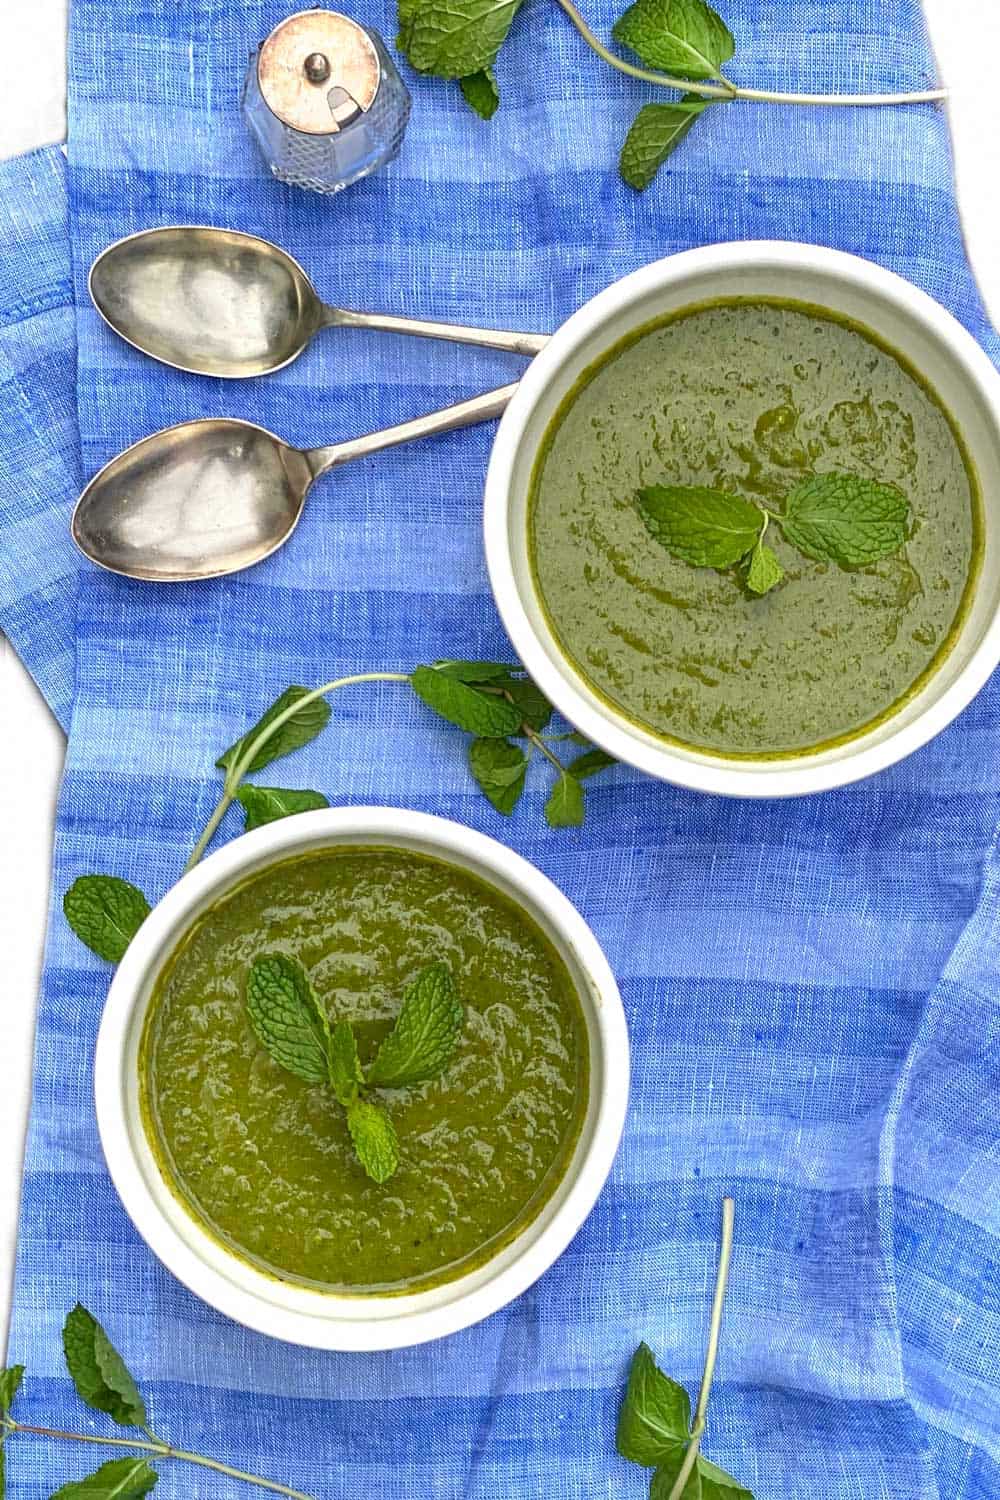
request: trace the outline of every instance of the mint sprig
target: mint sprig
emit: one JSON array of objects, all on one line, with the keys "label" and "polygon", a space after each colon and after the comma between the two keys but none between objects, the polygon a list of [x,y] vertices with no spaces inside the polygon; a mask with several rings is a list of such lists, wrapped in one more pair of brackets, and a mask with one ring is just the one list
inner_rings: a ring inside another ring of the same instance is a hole
[{"label": "mint sprig", "polygon": [[650,1500],[753,1500],[753,1496],[726,1472],[699,1454],[718,1350],[734,1237],[734,1202],[725,1197],[722,1207],[722,1232],[703,1375],[693,1419],[687,1391],[658,1368],[652,1352],[644,1342],[638,1348],[632,1362],[617,1427],[617,1448],[623,1457],[653,1471],[650,1482]]},{"label": "mint sprig", "polygon": [[131,1454],[108,1460],[87,1477],[65,1483],[51,1495],[50,1500],[138,1500],[152,1491],[160,1476],[153,1465],[158,1459],[192,1464],[240,1482],[297,1500],[313,1500],[309,1495],[286,1484],[236,1469],[216,1459],[169,1444],[152,1430],[134,1378],[97,1319],[78,1303],[67,1317],[63,1331],[63,1347],[67,1368],[78,1394],[88,1407],[111,1416],[120,1426],[133,1429],[135,1436],[66,1431],[61,1420],[58,1428],[20,1421],[11,1413],[25,1373],[22,1365],[13,1365],[0,1372],[0,1500],[5,1496],[7,1449],[14,1436],[132,1450]]},{"label": "mint sprig", "polygon": [[412,1086],[441,1076],[452,1060],[465,1018],[449,966],[440,962],[427,965],[407,988],[394,1026],[383,1040],[366,1074],[362,1067],[352,1026],[343,1018],[333,1026],[302,965],[282,954],[263,954],[253,961],[246,985],[246,1007],[258,1040],[278,1065],[309,1084],[329,1086],[347,1114],[347,1124],[359,1163],[377,1184],[386,1181],[398,1168],[399,1152],[395,1130],[387,1113],[365,1095],[365,1089],[395,1089]]},{"label": "mint sprig", "polygon": [[744,562],[743,578],[749,592],[761,597],[782,582],[784,570],[778,555],[763,540],[769,524],[774,521],[788,541],[809,557],[846,568],[869,565],[898,551],[907,541],[910,511],[906,498],[896,487],[846,473],[812,475],[789,494],[780,513],[732,494],[698,486],[654,485],[637,491],[638,510],[652,536],[674,556],[694,566],[722,569]]},{"label": "mint sprig", "polygon": [[[605,64],[644,83],[680,94],[682,100],[644,106],[633,122],[620,157],[620,172],[626,184],[642,192],[649,185],[661,164],[692,127],[701,111],[692,109],[684,116],[666,114],[684,107],[690,100],[730,104],[741,99],[786,105],[820,104],[845,106],[934,102],[948,97],[942,88],[881,95],[814,95],[758,89],[734,84],[721,70],[735,56],[736,42],[723,17],[705,0],[635,0],[613,26],[613,39],[635,56],[643,66],[615,54],[594,34],[574,0],[557,1],[587,45]],[[492,71],[521,0],[398,0],[399,28],[397,44],[415,70],[445,79],[459,79],[466,101],[486,120],[495,112],[499,99]]]},{"label": "mint sprig", "polygon": [[[475,736],[468,758],[473,777],[496,810],[510,816],[524,793],[529,762],[535,751],[556,771],[558,794],[545,805],[549,826],[575,826],[586,803],[560,781],[564,774],[578,782],[613,763],[609,756],[565,767],[552,745],[567,737],[588,747],[589,742],[576,735],[544,734],[553,714],[553,706],[517,662],[443,659],[408,672],[376,671],[341,677],[310,691],[298,685],[288,688],[215,763],[225,773],[220,797],[184,868],[189,870],[202,858],[231,805],[238,801],[244,809],[246,831],[277,819],[330,805],[325,795],[317,791],[263,786],[245,781],[246,776],[314,741],[331,718],[326,696],[344,687],[375,683],[408,684],[425,705],[453,725]],[[114,876],[95,874],[80,877],[64,895],[64,914],[77,936],[100,957],[117,964],[151,907],[140,889]],[[511,743],[512,739],[527,741],[526,748]]]}]

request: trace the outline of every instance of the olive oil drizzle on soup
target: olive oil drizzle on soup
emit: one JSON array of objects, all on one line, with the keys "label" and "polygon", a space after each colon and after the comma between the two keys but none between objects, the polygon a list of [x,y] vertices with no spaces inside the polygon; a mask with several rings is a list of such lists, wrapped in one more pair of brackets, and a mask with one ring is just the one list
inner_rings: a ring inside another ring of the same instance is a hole
[{"label": "olive oil drizzle on soup", "polygon": [[[546,434],[532,480],[529,513],[530,549],[537,592],[562,650],[592,688],[632,720],[668,739],[728,756],[792,756],[853,736],[899,708],[946,656],[961,623],[981,557],[981,507],[973,468],[953,422],[919,375],[868,331],[805,303],[734,299],[692,307],[624,339],[585,375],[563,403]],[[777,510],[796,484],[813,472],[852,473],[899,487],[911,505],[910,536],[901,552],[853,571],[805,558],[771,525],[766,536],[785,569],[785,581],[762,598],[750,597],[735,572],[696,568],[672,556],[649,534],[636,505],[636,490],[649,484],[698,485],[729,491]]]},{"label": "olive oil drizzle on soup", "polygon": [[[489,1258],[538,1213],[564,1176],[587,1108],[589,1065],[586,1025],[571,974],[529,915],[483,880],[442,860],[398,849],[349,847],[285,860],[251,877],[194,923],[157,982],[143,1036],[140,1065],[145,1127],[165,1180],[215,1237],[276,1277],[342,1290],[405,1291],[446,1281]],[[430,961],[449,963],[466,1016],[455,1056],[440,1079],[372,1095],[391,1117],[400,1140],[400,1167],[382,1186],[367,1178],[351,1145],[344,1112],[328,1088],[309,1084],[280,1068],[260,1045],[245,1010],[245,981],[252,961],[264,951],[285,953],[303,965],[331,1019],[351,1021],[366,1065],[397,1016],[403,990]]]}]

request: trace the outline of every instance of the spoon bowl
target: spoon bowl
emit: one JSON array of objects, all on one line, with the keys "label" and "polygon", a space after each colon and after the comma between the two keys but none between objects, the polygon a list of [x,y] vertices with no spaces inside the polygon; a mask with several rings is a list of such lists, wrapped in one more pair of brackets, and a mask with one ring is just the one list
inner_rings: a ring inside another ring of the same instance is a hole
[{"label": "spoon bowl", "polygon": [[176,226],[136,234],[106,249],[92,266],[89,285],[94,305],[111,328],[134,347],[171,366],[226,378],[262,375],[284,367],[301,353],[321,324],[321,304],[304,271],[292,257],[270,242],[240,233],[200,227]]},{"label": "spoon bowl", "polygon": [[306,455],[261,427],[237,419],[191,420],[147,437],[123,452],[96,475],[78,500],[71,525],[74,542],[89,558],[109,570],[149,581],[176,581],[208,578],[244,568],[264,559],[287,539],[297,523],[314,476]]},{"label": "spoon bowl", "polygon": [[263,560],[284,543],[295,528],[313,482],[336,465],[421,437],[443,433],[500,416],[516,388],[513,384],[360,438],[312,450],[297,449],[263,427],[234,418],[212,418],[190,421],[161,430],[126,449],[96,474],[79,498],[70,524],[73,541],[90,560],[110,571],[138,579],[159,582],[196,581],[239,571]]},{"label": "spoon bowl", "polygon": [[109,327],[134,348],[172,367],[197,374],[233,379],[267,375],[288,365],[301,354],[321,327],[357,327],[393,331],[533,356],[548,342],[544,336],[351,311],[323,304],[302,267],[290,254],[262,238],[236,231],[203,226],[167,226],[133,234],[105,249],[91,267],[89,286],[94,305]]}]

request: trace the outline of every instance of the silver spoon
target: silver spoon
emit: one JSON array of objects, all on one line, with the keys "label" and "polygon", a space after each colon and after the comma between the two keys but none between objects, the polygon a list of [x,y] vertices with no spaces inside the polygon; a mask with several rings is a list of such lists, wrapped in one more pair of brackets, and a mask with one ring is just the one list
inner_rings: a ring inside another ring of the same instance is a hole
[{"label": "silver spoon", "polygon": [[286,541],[297,524],[308,493],[316,479],[344,462],[428,435],[445,432],[499,417],[517,388],[515,383],[361,438],[305,451],[291,446],[264,428],[238,419],[208,418],[168,427],[136,443],[107,464],[91,481],[77,501],[71,524],[73,540],[88,558],[107,570],[135,578],[166,583],[204,579],[239,571],[269,556]]},{"label": "silver spoon", "polygon": [[109,246],[94,263],[88,279],[93,302],[108,326],[134,347],[169,366],[194,373],[229,378],[257,376],[278,370],[297,358],[322,327],[348,327],[386,330],[488,347],[529,356],[537,353],[547,341],[543,335],[492,330],[341,309],[321,302],[304,270],[291,256],[268,241],[240,232],[199,226],[172,226],[136,233]]}]

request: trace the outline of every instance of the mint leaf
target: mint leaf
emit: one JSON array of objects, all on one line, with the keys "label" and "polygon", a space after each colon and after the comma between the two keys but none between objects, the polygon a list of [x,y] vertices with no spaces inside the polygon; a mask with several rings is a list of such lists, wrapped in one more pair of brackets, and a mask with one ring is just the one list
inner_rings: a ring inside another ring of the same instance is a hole
[{"label": "mint leaf", "polygon": [[253,962],[247,982],[246,999],[248,1014],[259,1041],[279,1065],[307,1083],[329,1083],[331,1035],[327,1015],[317,998],[305,970],[295,961],[281,954],[274,953],[260,956]]},{"label": "mint leaf", "polygon": [[764,595],[777,585],[784,576],[784,571],[778,557],[770,547],[762,541],[758,541],[749,556],[745,578],[748,589],[756,595]]},{"label": "mint leaf", "polygon": [[436,661],[432,668],[443,675],[470,684],[482,684],[506,680],[512,672],[520,670],[518,664],[470,660],[445,660]]},{"label": "mint leaf", "polygon": [[778,519],[787,538],[808,556],[823,561],[832,561],[847,567],[869,564],[898,550],[906,541],[910,505],[897,488],[852,475],[824,474],[812,476],[797,487],[787,499],[784,514]]},{"label": "mint leaf", "polygon": [[[671,1493],[681,1468],[687,1447],[686,1441],[679,1449],[676,1456],[672,1456],[658,1466],[650,1481],[649,1495],[651,1500],[670,1500]],[[681,1500],[704,1500],[704,1492],[702,1478],[699,1467],[696,1463],[681,1493]]]},{"label": "mint leaf", "polygon": [[703,0],[636,0],[615,23],[612,34],[617,41],[632,50],[648,66],[679,77],[696,80],[718,77],[721,66],[732,57],[735,50],[734,38],[722,18]]},{"label": "mint leaf", "polygon": [[630,128],[620,153],[619,170],[624,181],[637,191],[645,191],[662,165],[683,140],[707,105],[707,101],[685,99],[678,102],[647,105],[640,109]]},{"label": "mint leaf", "polygon": [[697,1466],[701,1480],[703,1500],[754,1500],[753,1494],[726,1472],[699,1454]]},{"label": "mint leaf", "polygon": [[596,747],[575,758],[567,768],[569,774],[579,780],[588,778],[616,764],[615,759],[604,751]]},{"label": "mint leaf", "polygon": [[663,1373],[658,1367],[649,1346],[643,1341],[634,1355],[617,1426],[617,1448],[621,1456],[645,1467],[654,1467],[677,1457],[682,1458],[688,1441],[691,1418],[690,1402],[686,1390]]},{"label": "mint leaf", "polygon": [[489,696],[456,678],[430,667],[419,666],[410,674],[410,682],[415,692],[428,707],[459,728],[480,736],[501,738],[516,732],[521,722],[521,713],[501,696]]},{"label": "mint leaf", "polygon": [[559,777],[545,805],[545,817],[551,827],[564,827],[579,826],[584,822],[585,814],[584,794],[579,782],[574,775],[564,771]]},{"label": "mint leaf", "polygon": [[470,770],[484,793],[496,810],[505,815],[510,815],[523,794],[528,760],[523,750],[504,739],[480,739],[472,740],[469,751]]},{"label": "mint leaf", "polygon": [[120,961],[132,939],[151,909],[143,893],[128,882],[113,876],[95,874],[78,877],[66,892],[63,899],[63,909],[69,925],[80,940],[99,956],[113,963]]},{"label": "mint leaf", "polygon": [[78,1303],[67,1316],[63,1330],[63,1344],[67,1367],[82,1400],[92,1408],[107,1413],[118,1424],[124,1426],[144,1426],[146,1422],[145,1407],[131,1374],[102,1327],[88,1310]]},{"label": "mint leaf", "polygon": [[356,1039],[351,1025],[345,1021],[339,1021],[332,1031],[329,1050],[329,1080],[338,1101],[344,1108],[349,1108],[358,1098],[359,1085],[365,1082],[359,1059]]},{"label": "mint leaf", "polygon": [[347,1109],[348,1128],[360,1163],[370,1178],[380,1184],[393,1175],[398,1166],[398,1142],[392,1122],[382,1109],[368,1101],[358,1099]]},{"label": "mint leaf", "polygon": [[496,78],[492,67],[487,67],[460,80],[461,91],[467,103],[484,121],[492,118],[500,104],[500,94]]},{"label": "mint leaf", "polygon": [[660,485],[639,490],[639,510],[649,531],[671,554],[698,567],[724,568],[737,562],[751,550],[762,531],[764,516],[756,506],[740,497],[698,486],[682,487]]},{"label": "mint leaf", "polygon": [[146,1460],[135,1458],[122,1458],[107,1462],[87,1478],[65,1484],[54,1493],[50,1500],[136,1500],[150,1493],[158,1481],[158,1475]]},{"label": "mint leaf", "polygon": [[412,66],[419,72],[429,72],[443,78],[463,78],[491,66],[506,37],[521,0],[422,0],[418,3],[407,0],[400,13],[400,42]]},{"label": "mint leaf", "polygon": [[366,1075],[370,1086],[394,1088],[412,1085],[439,1076],[451,1061],[464,1021],[464,1011],[458,999],[450,969],[444,962],[428,965],[405,992],[401,1009],[392,1031],[385,1037]]},{"label": "mint leaf", "polygon": [[550,702],[530,678],[510,678],[502,685],[513,701],[519,712],[521,720],[538,733],[546,728],[554,711]]},{"label": "mint leaf", "polygon": [[[319,698],[309,703],[279,728],[272,737],[255,755],[246,769],[248,773],[257,772],[272,762],[306,745],[316,738],[329,721],[332,711],[325,699]],[[280,714],[309,693],[309,688],[293,685],[286,689],[249,731],[232,745],[215,763],[218,768],[228,771],[264,729],[268,727]]]},{"label": "mint leaf", "polygon": [[271,822],[303,812],[328,807],[330,801],[322,794],[311,790],[287,789],[266,787],[250,783],[243,783],[236,789],[236,797],[245,810],[244,830],[250,831]]},{"label": "mint leaf", "polygon": [[9,1413],[22,1382],[25,1371],[24,1365],[16,1365],[4,1369],[0,1375],[0,1413],[5,1415]]}]

